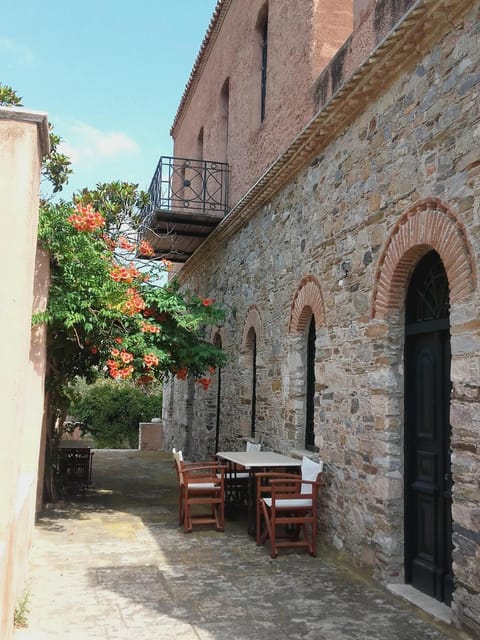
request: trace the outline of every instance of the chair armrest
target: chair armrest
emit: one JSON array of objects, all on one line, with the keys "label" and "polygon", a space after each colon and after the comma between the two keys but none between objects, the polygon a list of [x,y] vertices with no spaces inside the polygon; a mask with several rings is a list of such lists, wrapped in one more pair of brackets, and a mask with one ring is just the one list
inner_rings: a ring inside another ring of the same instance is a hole
[{"label": "chair armrest", "polygon": [[224,465],[220,465],[213,463],[193,463],[183,467],[182,472],[184,475],[190,478],[207,477],[218,478],[217,474],[223,479],[226,467]]},{"label": "chair armrest", "polygon": [[263,479],[284,478],[290,478],[297,479],[301,476],[298,474],[287,472],[259,472],[255,474],[258,485],[259,480]]},{"label": "chair armrest", "polygon": [[[299,478],[294,484],[291,480],[286,484],[285,481],[273,479],[270,486],[270,493],[273,500],[276,500],[284,498],[293,499],[304,499],[310,497],[316,497],[320,483],[319,481],[312,481]],[[304,485],[310,485],[311,489],[308,493],[300,491]]]},{"label": "chair armrest", "polygon": [[268,491],[269,483],[264,482],[267,481],[272,482],[275,480],[298,480],[302,477],[299,475],[294,473],[284,472],[261,472],[255,474],[256,481],[257,485],[257,489],[263,488]]},{"label": "chair armrest", "polygon": [[[275,483],[280,483],[282,487],[290,486],[290,491],[298,490],[301,482],[301,476],[298,474],[286,472],[263,472],[256,474],[257,482],[257,489],[256,491],[257,503],[261,500],[264,495],[272,494],[272,488]],[[265,480],[269,481],[265,484]]]}]

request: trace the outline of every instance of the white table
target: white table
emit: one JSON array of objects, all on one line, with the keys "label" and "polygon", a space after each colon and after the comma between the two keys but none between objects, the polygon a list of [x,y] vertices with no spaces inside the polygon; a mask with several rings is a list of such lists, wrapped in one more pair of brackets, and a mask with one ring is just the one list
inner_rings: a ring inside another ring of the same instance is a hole
[{"label": "white table", "polygon": [[275,452],[265,451],[254,451],[250,452],[242,451],[231,451],[229,452],[217,452],[217,457],[229,462],[240,465],[249,470],[261,469],[284,468],[301,467],[301,460]]},{"label": "white table", "polygon": [[256,511],[255,472],[265,471],[275,469],[293,469],[301,467],[302,461],[292,457],[269,451],[254,451],[250,452],[242,451],[223,451],[216,454],[217,458],[226,462],[232,465],[242,465],[249,473],[248,510],[248,533],[253,536],[255,535],[256,524],[255,520],[256,516]]}]

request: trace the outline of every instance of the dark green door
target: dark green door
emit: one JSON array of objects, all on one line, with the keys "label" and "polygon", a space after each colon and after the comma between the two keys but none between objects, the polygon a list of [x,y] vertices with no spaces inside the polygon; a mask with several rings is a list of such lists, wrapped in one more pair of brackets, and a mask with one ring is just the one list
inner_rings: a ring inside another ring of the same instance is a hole
[{"label": "dark green door", "polygon": [[452,591],[451,557],[452,553],[450,444],[450,337],[448,280],[442,263],[437,253],[431,250],[418,264],[412,276],[408,291],[406,308],[405,379],[405,570],[406,582],[425,593],[443,602],[450,603]]}]

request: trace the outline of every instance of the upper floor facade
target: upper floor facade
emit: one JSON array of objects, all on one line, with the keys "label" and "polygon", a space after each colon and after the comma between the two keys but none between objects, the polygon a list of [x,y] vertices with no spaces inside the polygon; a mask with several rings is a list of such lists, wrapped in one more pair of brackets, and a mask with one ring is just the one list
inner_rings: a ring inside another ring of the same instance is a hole
[{"label": "upper floor facade", "polygon": [[316,106],[314,84],[316,79],[352,31],[352,0],[219,0],[187,85],[171,129],[175,157],[201,159],[227,163],[229,167],[228,207],[233,207],[313,116]]},{"label": "upper floor facade", "polygon": [[415,4],[415,0],[232,0],[218,0],[217,4],[179,105],[171,130],[174,143],[174,158],[161,158],[150,189],[152,203],[145,213],[148,224],[156,232],[150,237],[158,254],[180,265],[188,261],[229,211],[234,210],[261,186],[263,177],[279,162],[295,164],[295,141],[308,135],[308,125],[358,69],[398,20]]}]

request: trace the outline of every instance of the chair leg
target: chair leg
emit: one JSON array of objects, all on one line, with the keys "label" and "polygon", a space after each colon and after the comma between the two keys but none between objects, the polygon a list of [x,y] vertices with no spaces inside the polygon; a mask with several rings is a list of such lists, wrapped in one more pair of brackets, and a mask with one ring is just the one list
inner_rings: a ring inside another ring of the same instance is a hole
[{"label": "chair leg", "polygon": [[179,496],[178,517],[178,519],[179,525],[182,525],[184,521],[184,502],[182,494],[180,492]]},{"label": "chair leg", "polygon": [[271,553],[271,557],[275,559],[278,554],[278,551],[276,543],[275,527],[271,520],[269,511],[264,501],[262,501],[262,510],[265,521],[266,528],[263,536],[262,537],[262,542],[264,543],[268,537],[270,541]]},{"label": "chair leg", "polygon": [[219,504],[218,507],[217,507],[220,513],[220,524],[218,528],[219,531],[224,531],[225,510],[225,503],[224,499],[221,499]]},{"label": "chair leg", "polygon": [[256,508],[256,544],[259,546],[264,543],[261,540],[261,531],[262,519],[261,504],[260,504],[262,501],[260,497],[257,501]]},{"label": "chair leg", "polygon": [[305,540],[308,546],[309,553],[312,557],[316,557],[316,537],[317,529],[316,522],[314,517],[307,519],[307,521],[301,525],[301,529]]},{"label": "chair leg", "polygon": [[[266,540],[269,536],[268,519],[268,511],[267,507],[263,503],[263,501],[260,501],[258,509],[256,527],[256,545],[260,546],[265,544]],[[266,521],[262,532],[262,520]]]},{"label": "chair leg", "polygon": [[316,544],[317,536],[317,521],[315,515],[312,519],[312,523],[311,542],[312,546],[311,555],[316,558],[317,552],[316,554],[317,548]]},{"label": "chair leg", "polygon": [[187,506],[185,509],[184,519],[183,523],[184,527],[184,533],[188,533],[192,531],[192,525],[191,521],[190,508]]}]

